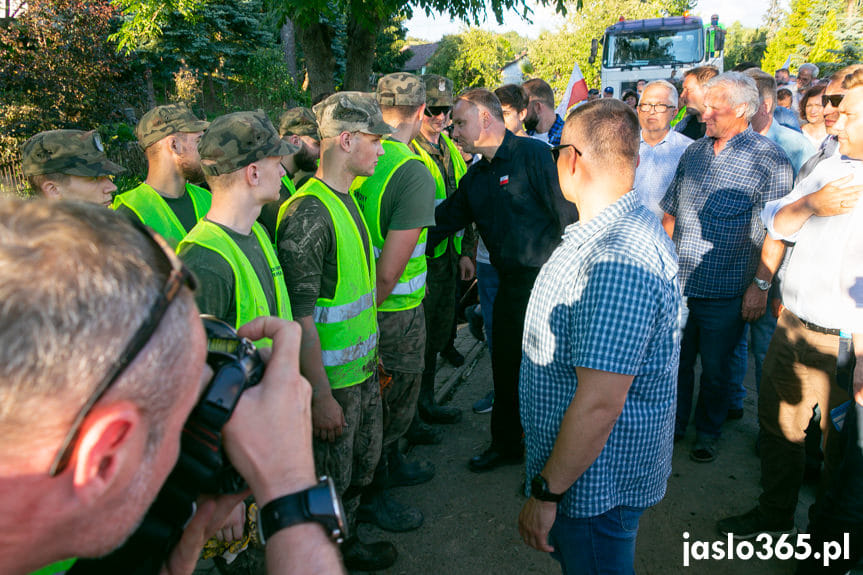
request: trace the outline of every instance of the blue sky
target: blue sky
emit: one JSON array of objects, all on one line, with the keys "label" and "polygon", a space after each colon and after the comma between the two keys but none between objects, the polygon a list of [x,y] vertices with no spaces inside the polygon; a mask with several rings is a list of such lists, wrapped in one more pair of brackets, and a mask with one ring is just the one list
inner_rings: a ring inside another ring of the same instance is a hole
[{"label": "blue sky", "polygon": [[[692,10],[692,14],[707,18],[714,13],[719,13],[722,24],[729,25],[738,20],[746,27],[756,27],[760,25],[769,5],[769,0],[699,0],[696,8]],[[554,14],[553,8],[539,6],[534,8],[535,12],[533,24],[528,24],[515,12],[510,11],[505,14],[505,23],[499,27],[492,16],[481,26],[482,28],[500,32],[515,30],[524,36],[535,38],[544,30],[554,30],[562,17]],[[432,18],[426,16],[424,12],[417,10],[413,18],[407,22],[408,36],[431,41],[439,40],[443,35],[458,33],[463,24],[448,18],[439,16]],[[537,6],[534,1],[528,0],[531,6]]]}]

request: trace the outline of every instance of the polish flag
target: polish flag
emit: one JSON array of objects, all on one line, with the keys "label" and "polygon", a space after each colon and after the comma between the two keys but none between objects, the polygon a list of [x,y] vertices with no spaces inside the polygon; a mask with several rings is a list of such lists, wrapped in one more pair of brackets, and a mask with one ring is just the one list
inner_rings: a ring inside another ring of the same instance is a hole
[{"label": "polish flag", "polygon": [[577,63],[578,62],[574,62],[574,66],[565,92],[555,112],[565,119],[566,113],[572,106],[588,98],[588,89],[584,78]]}]

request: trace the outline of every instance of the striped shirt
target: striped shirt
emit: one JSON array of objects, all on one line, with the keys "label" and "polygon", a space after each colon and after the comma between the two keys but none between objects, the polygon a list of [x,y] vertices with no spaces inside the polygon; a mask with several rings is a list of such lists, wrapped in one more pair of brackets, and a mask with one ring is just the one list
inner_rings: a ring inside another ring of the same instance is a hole
[{"label": "striped shirt", "polygon": [[679,315],[681,303],[674,247],[656,218],[641,204],[635,192],[630,192],[588,222],[568,225],[563,240],[538,275],[526,313],[519,391],[521,418],[525,434],[528,479],[541,471],[551,453],[563,418],[578,388],[576,366],[634,376],[622,411],[599,457],[567,491],[558,508],[560,513],[570,517],[593,517],[619,505],[647,508],[663,498],[671,467],[679,346]]}]

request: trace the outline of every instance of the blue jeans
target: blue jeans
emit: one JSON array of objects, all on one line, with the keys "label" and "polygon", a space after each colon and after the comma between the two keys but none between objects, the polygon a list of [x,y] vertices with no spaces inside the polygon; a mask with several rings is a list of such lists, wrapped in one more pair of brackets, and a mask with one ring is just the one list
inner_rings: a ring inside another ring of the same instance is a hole
[{"label": "blue jeans", "polygon": [[733,360],[733,371],[734,369],[732,396],[730,402],[730,408],[742,409],[746,393],[744,383],[748,367],[748,353],[751,348],[755,363],[756,390],[760,390],[760,385],[764,360],[771,340],[777,324],[777,320],[772,311],[772,297],[768,299],[766,313],[759,319],[746,325],[743,335],[735,350]]},{"label": "blue jeans", "polygon": [[701,357],[700,389],[695,409],[695,424],[698,435],[713,438],[718,438],[730,404],[733,381],[734,351],[742,336],[745,324],[741,315],[741,297],[717,299],[697,298],[686,298],[688,314],[683,330],[678,380],[678,398],[675,435],[684,436],[689,420],[694,392],[694,369],[697,357]]},{"label": "blue jeans", "polygon": [[563,575],[634,575],[634,559],[639,521],[644,509],[624,506],[618,506],[598,516],[586,518],[572,518],[558,514],[549,534],[549,542],[556,550],[550,554],[561,563]]},{"label": "blue jeans", "polygon": [[498,290],[499,280],[498,274],[495,268],[490,264],[477,262],[476,268],[476,272],[478,283],[478,296],[484,324],[484,331],[489,352],[491,355],[492,349],[493,304]]}]

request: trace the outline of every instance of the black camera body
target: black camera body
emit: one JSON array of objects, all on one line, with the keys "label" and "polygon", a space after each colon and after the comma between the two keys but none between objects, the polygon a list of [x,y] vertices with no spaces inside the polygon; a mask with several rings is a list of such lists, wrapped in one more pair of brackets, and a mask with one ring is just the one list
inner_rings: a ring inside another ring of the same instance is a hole
[{"label": "black camera body", "polygon": [[237,493],[246,489],[247,484],[231,464],[222,446],[222,429],[229,420],[243,392],[261,381],[265,366],[254,344],[245,338],[240,338],[230,325],[212,316],[201,315],[208,341],[207,363],[213,371],[213,376],[184,426],[178,461],[139,527],[123,545],[103,558],[78,560],[69,571],[69,575],[114,575],[121,573],[132,575],[157,575],[166,559],[182,535],[184,527],[195,512],[195,502],[201,494],[222,494]]}]

